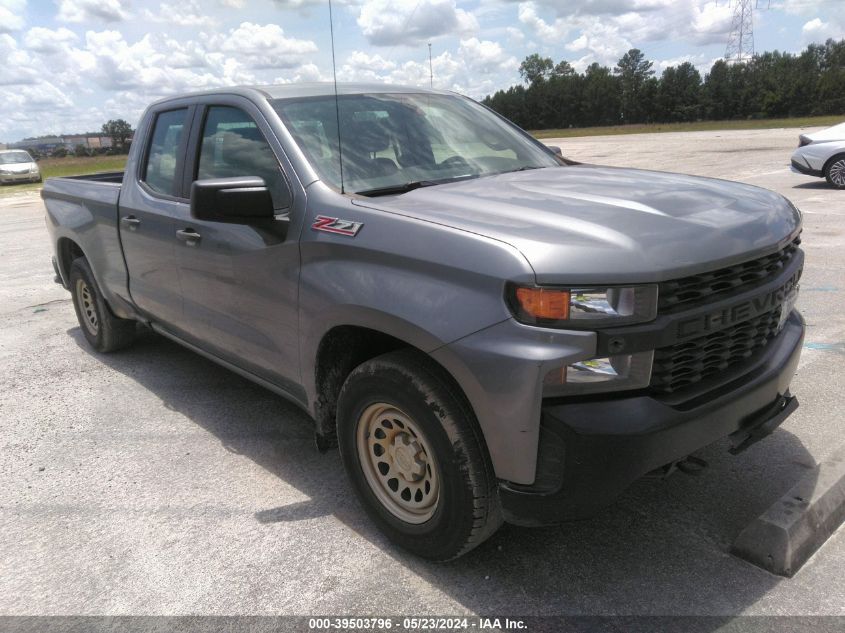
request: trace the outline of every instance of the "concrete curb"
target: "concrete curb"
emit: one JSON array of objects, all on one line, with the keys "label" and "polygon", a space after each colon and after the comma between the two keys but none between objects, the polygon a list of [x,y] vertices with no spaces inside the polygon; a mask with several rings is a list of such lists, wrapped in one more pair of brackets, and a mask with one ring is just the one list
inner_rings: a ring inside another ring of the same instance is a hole
[{"label": "concrete curb", "polygon": [[732,545],[731,553],[774,574],[792,577],[837,529],[845,518],[845,447],[839,449],[827,460],[810,471],[791,489],[762,515],[750,523],[739,535]]}]

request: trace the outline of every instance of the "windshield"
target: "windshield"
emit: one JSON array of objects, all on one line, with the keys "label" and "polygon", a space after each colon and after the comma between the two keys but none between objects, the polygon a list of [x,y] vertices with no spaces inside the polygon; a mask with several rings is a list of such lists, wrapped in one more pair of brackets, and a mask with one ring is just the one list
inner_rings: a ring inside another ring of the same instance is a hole
[{"label": "windshield", "polygon": [[341,128],[344,191],[374,195],[400,192],[411,183],[420,186],[525,169],[558,166],[557,159],[486,109],[463,97],[422,93],[400,94],[380,94],[343,95],[339,97],[337,111],[334,96],[274,100],[273,104],[294,138],[322,179],[337,188],[341,188],[340,163],[338,152],[338,114]]},{"label": "windshield", "polygon": [[33,162],[31,157],[26,151],[15,151],[13,152],[0,152],[0,164],[28,163]]}]

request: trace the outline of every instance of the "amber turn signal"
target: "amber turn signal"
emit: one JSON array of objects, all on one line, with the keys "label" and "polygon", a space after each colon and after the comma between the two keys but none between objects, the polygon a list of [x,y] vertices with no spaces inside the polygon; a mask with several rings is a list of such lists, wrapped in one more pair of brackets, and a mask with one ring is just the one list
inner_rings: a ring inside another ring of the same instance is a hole
[{"label": "amber turn signal", "polygon": [[541,321],[550,320],[565,320],[569,318],[570,302],[570,291],[545,288],[520,287],[516,289],[515,295],[522,312],[527,315]]}]

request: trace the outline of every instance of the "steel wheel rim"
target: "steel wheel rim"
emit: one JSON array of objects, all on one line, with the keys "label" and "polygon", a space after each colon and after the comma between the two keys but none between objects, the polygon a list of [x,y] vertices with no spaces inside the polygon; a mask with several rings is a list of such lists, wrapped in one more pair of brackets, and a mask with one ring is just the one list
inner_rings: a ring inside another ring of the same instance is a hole
[{"label": "steel wheel rim", "polygon": [[79,279],[76,285],[77,295],[79,302],[83,323],[86,328],[93,336],[97,335],[99,327],[99,321],[96,310],[94,298],[90,288],[84,280]]},{"label": "steel wheel rim", "polygon": [[419,427],[409,416],[394,406],[386,403],[379,403],[368,406],[359,419],[356,434],[356,442],[359,460],[366,480],[371,490],[386,509],[400,520],[414,524],[421,524],[430,519],[436,510],[439,502],[439,469],[429,444]]},{"label": "steel wheel rim", "polygon": [[829,173],[831,181],[838,186],[845,186],[845,159],[841,159],[830,166]]}]

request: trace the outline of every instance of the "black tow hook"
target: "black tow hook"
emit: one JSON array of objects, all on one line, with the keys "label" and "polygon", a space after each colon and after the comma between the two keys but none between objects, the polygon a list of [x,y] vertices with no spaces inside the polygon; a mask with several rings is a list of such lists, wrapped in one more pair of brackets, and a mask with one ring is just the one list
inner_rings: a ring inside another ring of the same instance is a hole
[{"label": "black tow hook", "polygon": [[663,478],[667,478],[675,472],[680,472],[692,476],[699,476],[709,465],[707,461],[695,456],[690,455],[686,457],[671,463],[663,467]]},{"label": "black tow hook", "polygon": [[677,469],[682,473],[693,476],[698,476],[709,466],[708,462],[700,458],[691,455],[677,462]]},{"label": "black tow hook", "polygon": [[798,400],[788,392],[776,401],[773,406],[765,410],[745,423],[741,429],[733,433],[729,437],[732,446],[728,451],[733,455],[737,455],[769,435],[778,427],[798,408]]}]

